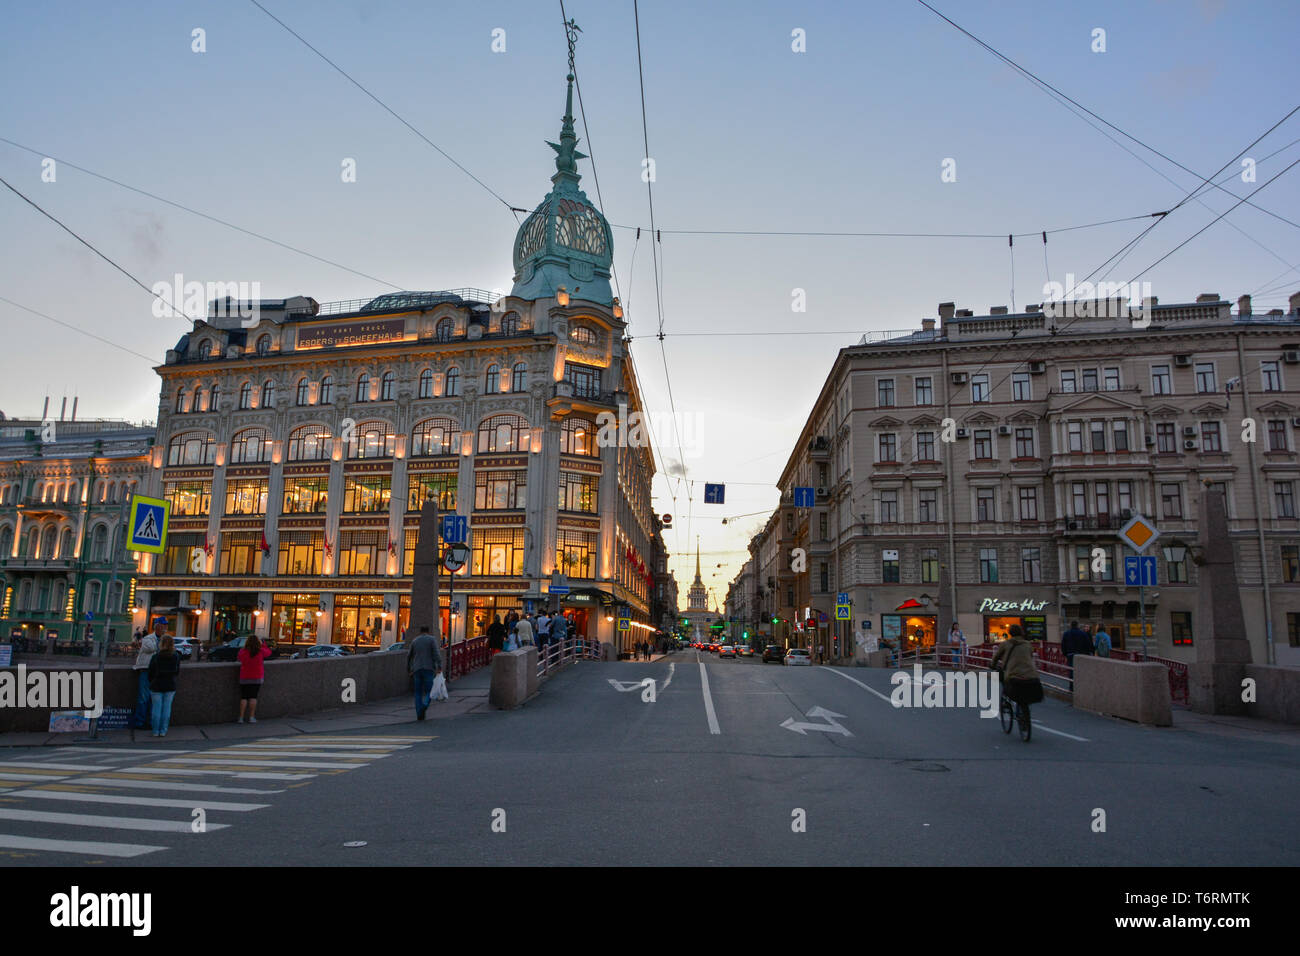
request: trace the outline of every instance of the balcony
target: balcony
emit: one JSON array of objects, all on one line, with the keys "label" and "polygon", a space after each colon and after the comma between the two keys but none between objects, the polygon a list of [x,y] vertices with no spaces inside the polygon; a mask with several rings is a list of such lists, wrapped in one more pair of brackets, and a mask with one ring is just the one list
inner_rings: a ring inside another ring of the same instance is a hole
[{"label": "balcony", "polygon": [[1108,531],[1117,532],[1132,517],[1132,513],[1126,510],[1113,514],[1104,514],[1088,516],[1069,517],[1058,520],[1056,529],[1058,533],[1082,533],[1102,531]]},{"label": "balcony", "polygon": [[574,411],[586,411],[597,414],[604,411],[616,410],[620,404],[627,402],[627,393],[619,391],[603,392],[596,388],[581,385],[568,381],[562,381],[554,384],[547,404],[551,411],[552,418],[560,418]]},{"label": "balcony", "polygon": [[815,436],[809,443],[808,450],[810,455],[814,460],[829,459],[831,449],[829,439],[824,436]]},{"label": "balcony", "polygon": [[0,560],[0,567],[9,572],[36,572],[45,571],[62,573],[71,570],[74,564],[74,559],[70,557],[62,558],[30,558],[22,556]]},{"label": "balcony", "polygon": [[44,501],[34,497],[26,497],[20,502],[19,507],[24,513],[31,516],[50,515],[66,515],[74,513],[81,508],[81,503],[77,501],[64,502]]}]

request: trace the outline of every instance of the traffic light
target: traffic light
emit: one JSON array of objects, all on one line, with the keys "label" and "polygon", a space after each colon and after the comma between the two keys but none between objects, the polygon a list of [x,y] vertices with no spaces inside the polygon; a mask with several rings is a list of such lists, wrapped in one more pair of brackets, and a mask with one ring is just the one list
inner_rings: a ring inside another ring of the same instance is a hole
[{"label": "traffic light", "polygon": [[771,623],[776,624],[779,622],[779,618],[775,616],[771,619]]},{"label": "traffic light", "polygon": [[743,639],[747,640],[748,638],[748,633],[746,629],[742,634]]}]

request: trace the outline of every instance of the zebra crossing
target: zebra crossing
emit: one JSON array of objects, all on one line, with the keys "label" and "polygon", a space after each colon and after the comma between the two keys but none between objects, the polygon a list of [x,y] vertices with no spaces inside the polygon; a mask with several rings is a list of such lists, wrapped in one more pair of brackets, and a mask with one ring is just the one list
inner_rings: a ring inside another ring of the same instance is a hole
[{"label": "zebra crossing", "polygon": [[319,777],[348,773],[435,738],[415,735],[309,736],[260,738],[207,750],[64,746],[0,761],[0,862],[21,860],[54,863],[92,862],[134,858],[171,849],[184,850],[184,841],[230,828],[244,815],[268,808],[274,798]]}]

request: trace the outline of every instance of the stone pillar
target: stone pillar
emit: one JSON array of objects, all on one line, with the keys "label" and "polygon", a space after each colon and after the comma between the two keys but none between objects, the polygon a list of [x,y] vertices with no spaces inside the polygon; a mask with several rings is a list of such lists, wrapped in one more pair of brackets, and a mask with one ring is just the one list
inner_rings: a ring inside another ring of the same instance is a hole
[{"label": "stone pillar", "polygon": [[1224,493],[1202,490],[1199,511],[1198,605],[1193,627],[1198,659],[1189,665],[1189,702],[1192,710],[1199,713],[1246,715],[1247,708],[1241,697],[1246,665],[1252,662],[1252,653],[1246,634],[1238,580],[1228,530]]},{"label": "stone pillar", "polygon": [[415,548],[408,629],[413,635],[418,635],[423,627],[427,626],[436,639],[441,639],[439,604],[438,509],[436,498],[428,498],[421,504],[420,519]]}]

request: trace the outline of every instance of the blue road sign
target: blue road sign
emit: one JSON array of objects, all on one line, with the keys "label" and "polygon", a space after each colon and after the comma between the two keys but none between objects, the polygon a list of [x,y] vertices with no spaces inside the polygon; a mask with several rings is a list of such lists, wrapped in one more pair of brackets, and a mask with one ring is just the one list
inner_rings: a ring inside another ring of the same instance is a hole
[{"label": "blue road sign", "polygon": [[850,604],[848,592],[837,592],[837,596],[836,605],[845,605]]},{"label": "blue road sign", "polygon": [[723,504],[725,499],[725,485],[706,483],[704,499],[705,503]]},{"label": "blue road sign", "polygon": [[845,604],[846,605],[837,605],[836,610],[836,620],[851,620],[851,610],[850,606]]},{"label": "blue road sign", "polygon": [[448,543],[465,543],[468,535],[468,517],[461,515],[449,514],[442,516],[440,523],[440,534],[443,540]]},{"label": "blue road sign", "polygon": [[1125,559],[1125,586],[1154,586],[1158,585],[1157,574],[1157,565],[1155,556],[1127,555]]},{"label": "blue road sign", "polygon": [[794,502],[794,507],[805,508],[811,508],[815,506],[815,489],[812,487],[795,487],[793,490]]}]

